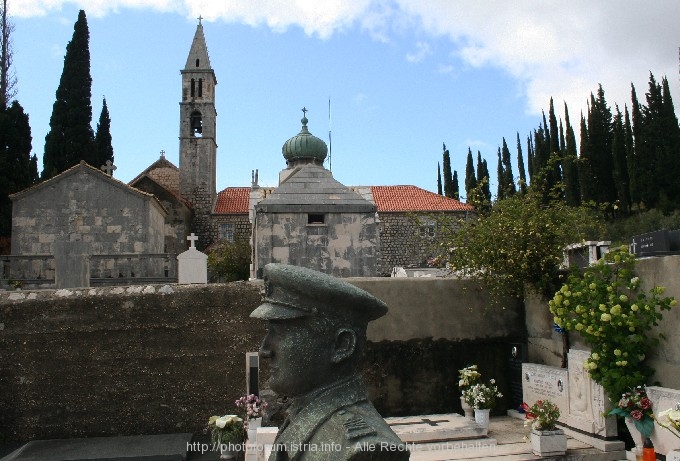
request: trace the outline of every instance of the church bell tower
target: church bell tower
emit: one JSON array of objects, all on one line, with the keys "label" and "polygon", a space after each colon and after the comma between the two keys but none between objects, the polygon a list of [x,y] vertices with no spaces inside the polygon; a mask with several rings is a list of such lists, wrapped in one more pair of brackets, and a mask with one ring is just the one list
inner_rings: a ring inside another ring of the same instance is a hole
[{"label": "church bell tower", "polygon": [[191,202],[194,208],[194,216],[193,231],[199,235],[198,247],[202,248],[210,243],[210,216],[216,195],[216,125],[215,90],[217,83],[214,71],[211,66],[200,17],[185,67],[181,70],[182,80],[182,98],[180,104],[180,151],[179,167],[180,173],[180,193],[183,198]]}]

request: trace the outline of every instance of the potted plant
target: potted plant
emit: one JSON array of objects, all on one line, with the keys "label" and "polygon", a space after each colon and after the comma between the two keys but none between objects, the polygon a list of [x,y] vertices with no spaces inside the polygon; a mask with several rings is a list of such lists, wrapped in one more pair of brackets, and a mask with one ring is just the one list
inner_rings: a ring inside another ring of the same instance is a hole
[{"label": "potted plant", "polygon": [[240,397],[235,403],[236,407],[242,411],[245,420],[244,427],[247,431],[249,441],[254,442],[257,428],[261,426],[263,412],[267,407],[267,403],[254,394]]},{"label": "potted plant", "polygon": [[208,423],[208,430],[211,434],[211,440],[214,447],[219,447],[221,454],[220,459],[235,459],[238,451],[243,440],[243,419],[235,415],[225,415],[223,416],[210,416]]},{"label": "potted plant", "polygon": [[488,430],[490,410],[496,405],[496,399],[502,397],[502,393],[499,392],[494,379],[490,379],[488,384],[481,383],[477,383],[471,386],[464,391],[464,396],[465,400],[475,411],[475,420],[479,425]]},{"label": "potted plant", "polygon": [[557,428],[556,424],[560,416],[560,410],[556,404],[548,400],[537,400],[534,404],[530,406],[525,403],[522,404],[527,419],[527,423],[531,426],[530,441],[532,446],[532,452],[539,456],[556,456],[565,454],[567,450],[567,439],[566,435],[562,429]]},{"label": "potted plant", "polygon": [[645,390],[641,385],[627,392],[623,393],[616,407],[611,410],[609,414],[613,414],[624,417],[626,425],[637,448],[641,452],[644,439],[650,437],[654,426],[652,403],[646,394]]},{"label": "potted plant", "polygon": [[477,365],[471,365],[459,370],[459,379],[458,386],[461,393],[461,406],[464,412],[464,417],[473,418],[473,408],[466,402],[465,395],[465,391],[473,385],[478,383],[481,378],[481,373],[478,372]]}]

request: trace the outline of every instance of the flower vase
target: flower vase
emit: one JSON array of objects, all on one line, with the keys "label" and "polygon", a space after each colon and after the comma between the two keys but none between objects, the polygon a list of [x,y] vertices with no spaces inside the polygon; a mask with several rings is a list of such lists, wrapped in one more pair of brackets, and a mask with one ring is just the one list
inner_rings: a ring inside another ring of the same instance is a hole
[{"label": "flower vase", "polygon": [[464,416],[470,419],[474,419],[474,414],[472,406],[468,404],[463,396],[461,396],[460,399],[461,403],[461,407],[464,413]]},{"label": "flower vase", "polygon": [[490,409],[474,409],[474,417],[477,424],[484,429],[486,434],[488,430],[489,425]]},{"label": "flower vase", "polygon": [[630,434],[635,445],[635,447],[639,453],[642,453],[643,443],[643,437],[636,427],[632,418],[626,417],[624,420]]},{"label": "flower vase", "polygon": [[248,420],[248,432],[247,430],[248,438],[248,443],[255,443],[256,441],[257,428],[261,427],[262,422],[262,418],[261,417],[257,418],[253,418]]},{"label": "flower vase", "polygon": [[530,439],[533,453],[538,456],[544,457],[551,456],[560,456],[565,454],[567,450],[567,437],[564,431],[560,429],[549,431],[541,431],[533,429],[530,435]]}]

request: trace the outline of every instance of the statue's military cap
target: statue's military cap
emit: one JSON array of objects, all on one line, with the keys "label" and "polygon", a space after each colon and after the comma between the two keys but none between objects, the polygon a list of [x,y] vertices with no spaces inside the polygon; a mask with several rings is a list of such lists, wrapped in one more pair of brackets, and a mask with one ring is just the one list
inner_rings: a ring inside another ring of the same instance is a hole
[{"label": "statue's military cap", "polygon": [[268,320],[280,320],[316,316],[344,320],[354,323],[365,324],[386,314],[388,309],[385,303],[367,292],[336,277],[310,269],[289,265],[270,263],[265,266],[263,274],[265,286],[264,302],[251,313],[250,317]]}]

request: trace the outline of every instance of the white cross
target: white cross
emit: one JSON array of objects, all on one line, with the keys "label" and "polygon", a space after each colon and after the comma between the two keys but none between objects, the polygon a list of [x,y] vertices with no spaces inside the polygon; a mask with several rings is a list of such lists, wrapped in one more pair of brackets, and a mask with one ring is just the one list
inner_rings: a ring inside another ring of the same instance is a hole
[{"label": "white cross", "polygon": [[101,166],[100,169],[110,176],[113,176],[113,170],[114,172],[117,168],[112,162],[111,160],[107,160],[104,165]]},{"label": "white cross", "polygon": [[191,235],[187,237],[187,241],[188,239],[190,242],[190,248],[197,248],[195,247],[195,243],[198,239],[198,235],[197,237],[194,233],[191,233]]}]

